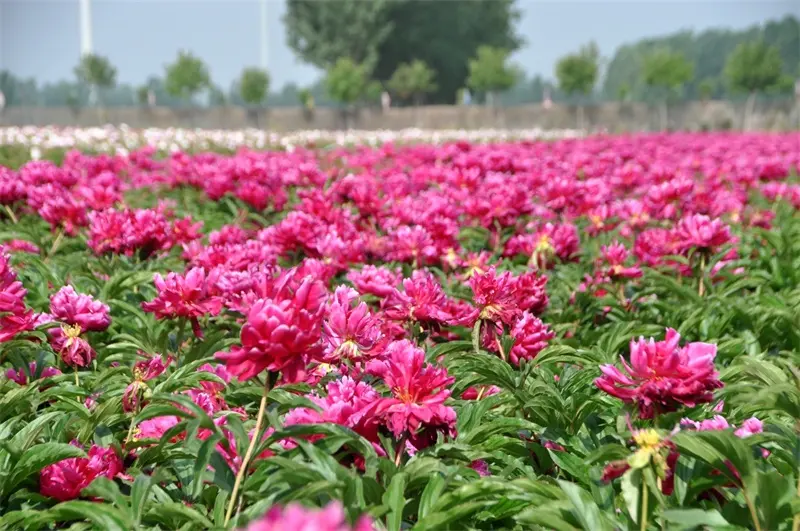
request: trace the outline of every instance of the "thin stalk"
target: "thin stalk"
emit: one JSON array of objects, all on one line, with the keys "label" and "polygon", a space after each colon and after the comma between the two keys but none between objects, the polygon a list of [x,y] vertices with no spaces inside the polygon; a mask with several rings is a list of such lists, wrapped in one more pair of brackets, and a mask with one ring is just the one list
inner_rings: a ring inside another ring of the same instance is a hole
[{"label": "thin stalk", "polygon": [[[792,531],[800,531],[800,513],[796,513],[793,519]],[[800,471],[798,471],[797,492],[797,496],[800,497]]]},{"label": "thin stalk", "polygon": [[48,260],[57,250],[60,245],[61,241],[63,238],[64,233],[62,228],[59,228],[58,232],[48,253],[45,260]]},{"label": "thin stalk", "polygon": [[486,386],[480,386],[476,399],[476,402],[481,400],[482,397],[487,388]]},{"label": "thin stalk", "polygon": [[706,259],[705,254],[701,253],[700,258],[699,274],[698,293],[699,296],[702,297],[704,296],[705,288],[705,277]]},{"label": "thin stalk", "polygon": [[[178,332],[176,336],[176,345],[175,352],[177,358],[181,348],[184,340],[187,321],[187,318],[181,318]],[[178,362],[180,359],[178,357]]]},{"label": "thin stalk", "polygon": [[482,321],[481,319],[478,319],[475,324],[473,328],[472,335],[472,341],[474,350],[476,354],[480,354],[480,336]]},{"label": "thin stalk", "polygon": [[268,394],[270,389],[270,380],[268,376],[265,383],[257,417],[254,433],[237,474],[226,513],[225,522],[225,527],[227,527],[232,515],[236,503],[238,491],[246,473],[250,459],[256,445],[257,441],[260,441],[260,435],[267,403]]},{"label": "thin stalk", "polygon": [[394,462],[395,466],[399,467],[401,462],[402,456],[404,452],[405,442],[406,444],[407,435],[403,434],[397,445],[395,454],[396,453]]},{"label": "thin stalk", "polygon": [[504,350],[501,342],[499,337],[495,338],[496,345],[499,351],[501,358],[504,362],[507,361],[507,356]]},{"label": "thin stalk", "polygon": [[7,205],[4,205],[4,209],[9,218],[12,222],[12,223],[17,224],[18,220],[12,209]]},{"label": "thin stalk", "polygon": [[[757,515],[756,508],[753,503],[749,496],[748,492],[743,487],[742,491],[744,495],[746,503],[748,507],[750,514],[752,520],[754,525],[755,531],[762,531],[761,525]],[[797,521],[797,517],[796,515],[793,524],[793,527]]]},{"label": "thin stalk", "polygon": [[642,499],[640,521],[640,531],[646,531],[648,522],[647,518],[648,502],[648,493],[646,481],[643,473],[642,476]]},{"label": "thin stalk", "polygon": [[75,366],[74,369],[74,375],[75,383],[76,387],[80,387],[79,376],[77,366]]}]

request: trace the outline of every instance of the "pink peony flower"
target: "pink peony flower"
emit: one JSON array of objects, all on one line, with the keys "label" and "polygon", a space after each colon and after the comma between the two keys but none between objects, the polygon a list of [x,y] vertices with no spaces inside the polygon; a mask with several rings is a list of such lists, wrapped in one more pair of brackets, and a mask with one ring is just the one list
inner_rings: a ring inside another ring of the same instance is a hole
[{"label": "pink peony flower", "polygon": [[154,283],[158,291],[157,297],[149,302],[142,303],[142,307],[145,311],[154,313],[158,319],[165,319],[186,318],[191,321],[193,330],[197,337],[203,337],[199,325],[198,318],[205,315],[217,315],[222,308],[222,299],[209,293],[212,286],[214,286],[217,273],[213,271],[207,276],[202,268],[192,268],[184,276],[174,272],[169,272],[165,280],[160,274],[155,274]]},{"label": "pink peony flower", "polygon": [[651,338],[649,342],[641,338],[637,342],[631,341],[630,365],[621,359],[626,375],[612,365],[601,365],[603,375],[594,382],[600,389],[611,395],[638,406],[641,418],[648,419],[659,413],[675,411],[681,406],[693,407],[697,404],[710,402],[713,398],[713,390],[723,386],[713,364],[716,353],[716,345],[696,342],[679,347],[680,336],[674,329],[667,329],[665,340],[656,342]]},{"label": "pink peony flower", "polygon": [[441,286],[432,273],[425,270],[415,270],[411,277],[403,280],[404,291],[394,289],[385,300],[384,310],[387,317],[397,321],[414,321],[425,324],[434,325],[446,324],[452,316],[445,310],[446,296]]},{"label": "pink peony flower", "polygon": [[611,280],[620,279],[627,279],[638,278],[642,276],[642,271],[638,265],[626,266],[625,263],[628,259],[630,254],[627,248],[621,243],[614,241],[609,245],[601,247],[601,259],[598,264],[600,267],[603,275],[608,276]]},{"label": "pink peony flower", "polygon": [[686,253],[692,249],[712,254],[724,245],[732,241],[732,237],[729,228],[719,219],[712,219],[705,215],[695,214],[680,219],[674,230],[674,237],[679,252]]},{"label": "pink peony flower", "polygon": [[[28,382],[28,373],[22,369],[18,370],[11,368],[6,370],[6,378],[15,382],[20,385],[26,385]],[[42,369],[41,374],[39,374],[38,379],[42,379],[62,374],[60,370],[54,367],[47,366]],[[35,361],[30,362],[28,367],[30,375],[34,378],[31,379],[36,379],[37,365]]]},{"label": "pink peony flower", "polygon": [[90,485],[96,478],[102,476],[112,479],[122,472],[123,463],[112,448],[105,448],[94,445],[90,449],[87,457],[69,458],[47,466],[40,471],[40,494],[62,501],[78,498],[83,489]]},{"label": "pink peony flower", "polygon": [[79,325],[83,332],[92,331],[105,331],[111,323],[110,310],[108,305],[96,300],[90,295],[81,294],[76,292],[73,287],[68,285],[63,287],[50,298],[50,312],[53,317],[69,325]]},{"label": "pink peony flower", "polygon": [[525,312],[511,330],[511,335],[515,341],[513,346],[508,356],[509,362],[518,367],[521,359],[532,360],[542,350],[546,347],[549,341],[555,337],[555,333],[542,321],[528,312]]},{"label": "pink peony flower", "polygon": [[[216,358],[224,362],[229,372],[242,381],[252,378],[264,370],[275,372],[283,371],[283,377],[292,382],[305,367],[307,360],[321,355],[321,321],[325,309],[324,303],[328,293],[321,282],[306,278],[294,289],[280,289],[275,298],[258,300],[249,311],[246,322],[241,331],[241,346],[234,346],[229,353],[217,353]],[[289,282],[289,276],[283,282]]]},{"label": "pink peony flower", "polygon": [[330,305],[327,318],[323,323],[323,339],[326,344],[325,357],[327,361],[333,361],[343,358],[351,360],[355,360],[365,355],[370,355],[375,348],[382,336],[377,319],[372,315],[365,302],[359,302],[355,308],[351,308],[351,301],[355,300],[358,295],[356,291],[345,286],[338,286],[335,291],[333,300]]},{"label": "pink peony flower", "polygon": [[366,265],[361,270],[352,270],[347,274],[347,278],[361,294],[370,294],[380,297],[385,297],[391,293],[400,283],[402,279],[402,274],[398,268],[393,271],[383,267],[378,267],[370,265]]},{"label": "pink peony flower", "polygon": [[324,509],[307,509],[298,504],[291,504],[285,507],[276,506],[270,509],[263,518],[250,524],[244,531],[283,531],[287,530],[298,531],[373,531],[373,524],[368,516],[362,516],[354,527],[347,523],[344,511],[340,502],[336,501],[329,503]]},{"label": "pink peony flower", "polygon": [[455,438],[456,413],[451,407],[443,405],[451,393],[445,388],[453,383],[454,379],[448,376],[446,369],[426,364],[424,351],[406,340],[391,342],[385,350],[385,359],[380,361],[375,360],[368,363],[367,372],[381,377],[392,392],[392,397],[379,400],[374,413],[398,439],[404,435],[416,449],[427,447],[434,442],[438,431]]},{"label": "pink peony flower", "polygon": [[71,367],[87,367],[96,356],[96,352],[86,340],[80,337],[81,331],[80,325],[77,324],[73,325],[63,325],[50,331],[51,336],[50,341],[54,350],[61,358],[64,363]]}]

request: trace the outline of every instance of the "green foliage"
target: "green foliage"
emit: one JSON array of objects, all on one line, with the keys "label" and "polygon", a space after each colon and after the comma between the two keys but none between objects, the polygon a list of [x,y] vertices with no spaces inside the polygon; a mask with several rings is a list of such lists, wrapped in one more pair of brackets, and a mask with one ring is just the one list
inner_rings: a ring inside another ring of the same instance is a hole
[{"label": "green foliage", "polygon": [[[695,78],[686,83],[685,96],[689,98],[699,97],[698,91],[700,83],[707,78],[723,79],[726,59],[740,43],[750,41],[762,41],[779,49],[783,72],[796,73],[797,66],[800,61],[800,18],[788,15],[778,20],[773,20],[741,30],[719,29],[709,29],[701,32],[683,31],[662,37],[646,38],[634,43],[626,44],[619,48],[609,62],[603,84],[603,93],[610,98],[616,97],[620,86],[626,83],[631,89],[633,99],[641,99],[646,96],[647,88],[642,81],[640,73],[644,58],[655,50],[666,48],[683,53],[695,67]],[[721,86],[719,95],[728,95],[732,93],[728,87]]]},{"label": "green foliage", "polygon": [[267,72],[258,68],[247,68],[242,73],[239,82],[239,89],[242,100],[251,105],[259,105],[263,104],[268,93],[270,79]]},{"label": "green foliage", "polygon": [[413,99],[415,103],[419,103],[419,101],[423,95],[432,92],[436,89],[435,72],[431,69],[421,60],[415,60],[410,63],[403,63],[399,65],[397,69],[387,83],[387,87],[402,99]]},{"label": "green foliage", "polygon": [[469,60],[469,76],[467,82],[470,87],[478,92],[489,93],[505,90],[511,87],[518,77],[518,73],[508,64],[509,50],[487,46],[482,46],[478,48],[476,57]]},{"label": "green foliage", "polygon": [[592,91],[596,82],[598,74],[598,58],[596,46],[592,45],[588,45],[575,54],[568,55],[559,60],[556,66],[556,76],[561,90],[567,94],[576,94],[587,95]]},{"label": "green foliage", "polygon": [[731,87],[735,90],[754,93],[761,92],[776,86],[781,82],[782,64],[778,48],[774,46],[770,46],[762,41],[750,41],[739,44],[728,57],[726,61],[724,73]]},{"label": "green foliage", "polygon": [[346,57],[342,57],[328,70],[325,81],[328,94],[336,101],[348,105],[352,105],[361,99],[365,94],[369,82],[367,70],[365,65],[355,63],[352,59]]},{"label": "green foliage", "polygon": [[75,68],[75,74],[78,79],[87,85],[99,88],[111,88],[116,84],[117,70],[106,57],[92,54],[88,54],[81,57],[79,64]]},{"label": "green foliage", "polygon": [[698,94],[702,100],[708,100],[714,95],[718,88],[719,83],[714,79],[707,78],[702,81],[698,86]]},{"label": "green foliage", "polygon": [[645,57],[642,68],[642,78],[645,84],[650,87],[664,89],[670,91],[674,91],[678,89],[693,77],[693,67],[683,54],[665,49],[661,49],[653,52]]},{"label": "green foliage", "polygon": [[165,79],[164,83],[166,92],[174,97],[178,97],[185,101],[190,99],[196,94],[202,90],[209,87],[211,83],[209,72],[204,62],[190,52],[180,51],[175,62],[166,66]]},{"label": "green foliage", "polygon": [[378,50],[382,43],[392,35],[394,26],[388,16],[388,0],[373,0],[366,2],[359,0],[327,0],[322,2],[315,0],[289,0],[284,21],[286,25],[288,44],[303,60],[322,69],[330,69],[340,58],[347,58],[358,64],[365,64],[371,69],[378,61]]}]

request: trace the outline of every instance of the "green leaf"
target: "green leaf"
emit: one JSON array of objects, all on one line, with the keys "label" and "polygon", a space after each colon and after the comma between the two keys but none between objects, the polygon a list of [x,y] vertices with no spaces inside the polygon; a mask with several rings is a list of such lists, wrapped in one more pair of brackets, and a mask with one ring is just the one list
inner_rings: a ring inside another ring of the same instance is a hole
[{"label": "green leaf", "polygon": [[686,526],[686,528],[693,529],[703,526],[718,527],[728,527],[732,525],[716,510],[690,509],[667,509],[661,513],[663,518],[670,523]]},{"label": "green leaf", "polygon": [[388,531],[400,531],[403,519],[403,510],[405,506],[405,501],[404,494],[407,477],[405,473],[399,472],[393,476],[387,489],[383,497],[383,503],[388,507],[389,513],[387,519],[387,525]]},{"label": "green leaf", "polygon": [[72,445],[63,443],[49,442],[34,446],[24,452],[13,468],[8,480],[2,488],[2,492],[5,494],[12,492],[19,484],[32,475],[37,474],[45,467],[62,460],[73,457],[85,457],[86,455],[84,451]]},{"label": "green leaf", "polygon": [[437,474],[432,475],[425,487],[420,498],[418,512],[418,520],[421,520],[427,516],[432,508],[436,503],[446,486],[446,481],[443,476],[437,473]]},{"label": "green leaf", "polygon": [[107,531],[129,531],[132,527],[121,511],[109,505],[100,503],[77,500],[70,500],[72,501],[63,502],[51,508],[47,513],[52,522],[61,522],[77,520],[87,520],[93,523],[100,529]]},{"label": "green leaf", "polygon": [[575,484],[564,480],[557,480],[558,484],[564,492],[574,508],[572,512],[581,524],[585,531],[605,530],[610,528],[607,523],[601,516],[600,510],[592,499],[590,494]]}]

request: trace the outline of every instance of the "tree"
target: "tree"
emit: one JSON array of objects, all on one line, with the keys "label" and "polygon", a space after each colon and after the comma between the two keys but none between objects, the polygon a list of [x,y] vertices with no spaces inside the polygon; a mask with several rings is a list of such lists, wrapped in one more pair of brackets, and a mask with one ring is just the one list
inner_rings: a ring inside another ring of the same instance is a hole
[{"label": "tree", "polygon": [[209,73],[207,68],[203,61],[189,52],[180,51],[175,62],[166,66],[165,87],[167,93],[184,101],[190,101],[192,97],[203,89],[209,87],[211,83]]},{"label": "tree", "polygon": [[658,92],[661,100],[661,128],[666,130],[668,122],[668,101],[670,94],[675,92],[693,76],[693,65],[687,60],[683,54],[666,49],[661,49],[653,52],[644,58],[642,69],[642,78],[645,85]]},{"label": "tree", "polygon": [[344,56],[357,64],[366,64],[369,70],[376,64],[378,57],[378,48],[391,34],[393,26],[388,17],[388,0],[371,0],[366,2],[362,0],[288,0],[287,11],[284,20],[287,30],[288,45],[305,61],[319,68],[328,69]]},{"label": "tree", "polygon": [[79,81],[89,86],[96,97],[96,101],[99,107],[102,107],[103,99],[102,90],[114,87],[116,83],[117,70],[106,57],[93,54],[85,54],[81,58],[77,66],[75,67],[74,72]]},{"label": "tree", "polygon": [[513,51],[519,48],[523,42],[516,32],[515,27],[520,15],[515,6],[515,0],[475,0],[454,2],[450,0],[395,0],[389,3],[389,19],[394,22],[394,30],[379,48],[379,60],[373,74],[376,79],[387,82],[402,63],[409,63],[418,58],[434,70],[437,88],[426,96],[426,101],[433,103],[453,103],[458,90],[467,85],[469,59],[475,57],[479,46],[486,45]]},{"label": "tree", "polygon": [[702,101],[706,102],[712,98],[716,90],[717,86],[717,81],[712,78],[707,78],[698,83],[698,95]]},{"label": "tree", "polygon": [[514,68],[507,64],[509,51],[504,49],[487,46],[482,46],[478,48],[476,57],[469,60],[468,66],[469,70],[469,76],[467,82],[470,88],[479,92],[485,93],[490,103],[494,104],[494,96],[496,92],[506,90],[513,86],[519,74]]},{"label": "tree", "polygon": [[253,106],[259,106],[263,104],[268,94],[270,78],[266,71],[258,68],[247,68],[242,73],[239,83],[239,90],[242,100],[246,103]]},{"label": "tree", "polygon": [[387,83],[388,88],[392,91],[400,98],[404,100],[412,99],[415,106],[419,105],[424,95],[436,90],[435,76],[435,72],[431,69],[421,60],[415,60],[410,63],[403,63],[399,65],[397,69]]},{"label": "tree", "polygon": [[749,93],[748,99],[745,107],[743,128],[747,129],[757,93],[776,87],[780,84],[782,76],[782,64],[780,55],[777,48],[766,44],[762,41],[741,42],[727,58],[724,71],[726,77],[732,89]]},{"label": "tree", "polygon": [[348,57],[342,57],[328,70],[325,82],[327,92],[333,100],[345,105],[344,112],[346,126],[350,126],[350,115],[354,105],[364,97],[369,84],[367,70],[364,65],[356,63]]},{"label": "tree", "polygon": [[[598,69],[599,54],[595,44],[591,43],[581,48],[578,53],[568,55],[559,60],[556,66],[556,76],[561,90],[568,95],[586,96],[592,92],[598,76]],[[578,101],[578,128],[583,129],[583,105]]]}]

